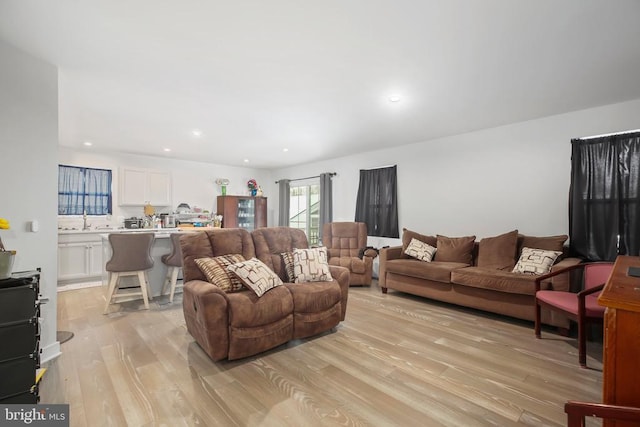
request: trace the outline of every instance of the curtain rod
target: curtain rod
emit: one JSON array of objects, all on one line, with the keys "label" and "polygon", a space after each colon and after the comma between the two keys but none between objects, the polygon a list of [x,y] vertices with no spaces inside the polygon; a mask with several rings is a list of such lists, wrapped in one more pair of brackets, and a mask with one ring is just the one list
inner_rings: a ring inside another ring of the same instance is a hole
[{"label": "curtain rod", "polygon": [[[321,176],[319,175],[315,176],[312,176],[300,178],[288,180],[291,181],[296,181],[308,179],[314,178],[318,178]],[[328,176],[332,177],[338,174],[334,172],[332,172],[328,174],[330,175]],[[278,182],[280,181],[275,181],[276,184],[280,183]]]},{"label": "curtain rod", "polygon": [[635,129],[637,130],[632,130],[620,132],[616,132],[605,134],[588,136],[584,137],[577,138],[575,139],[581,140],[585,140],[598,138],[603,137],[618,135],[622,135],[632,133],[640,132],[640,129]]}]

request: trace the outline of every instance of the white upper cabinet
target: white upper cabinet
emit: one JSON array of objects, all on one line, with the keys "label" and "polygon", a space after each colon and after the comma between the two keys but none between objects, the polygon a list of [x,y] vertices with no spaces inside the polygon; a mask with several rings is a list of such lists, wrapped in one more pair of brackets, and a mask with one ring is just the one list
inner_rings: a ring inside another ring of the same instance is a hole
[{"label": "white upper cabinet", "polygon": [[122,206],[143,206],[148,202],[154,206],[171,206],[171,176],[169,172],[158,171],[154,170],[130,168],[120,168],[120,187],[119,204]]}]

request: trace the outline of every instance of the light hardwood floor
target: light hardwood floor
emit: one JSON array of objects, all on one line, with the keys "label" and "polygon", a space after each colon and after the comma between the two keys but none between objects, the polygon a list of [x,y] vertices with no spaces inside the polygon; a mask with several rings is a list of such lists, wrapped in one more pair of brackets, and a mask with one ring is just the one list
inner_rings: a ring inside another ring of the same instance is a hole
[{"label": "light hardwood floor", "polygon": [[296,341],[257,356],[237,361],[212,362],[187,333],[182,314],[180,295],[169,305],[166,298],[156,298],[149,311],[140,309],[138,301],[112,306],[113,314],[103,315],[104,293],[100,287],[58,293],[58,329],[73,331],[76,336],[62,345],[63,355],[49,363],[41,387],[41,403],[70,403],[71,426],[450,426],[566,426],[563,404],[570,399],[601,402],[601,343],[588,342],[590,369],[579,369],[575,340],[543,330],[543,340],[535,340],[532,323],[515,321],[395,292],[383,295],[375,283],[371,288],[350,288],[347,319],[332,332],[310,339]]}]

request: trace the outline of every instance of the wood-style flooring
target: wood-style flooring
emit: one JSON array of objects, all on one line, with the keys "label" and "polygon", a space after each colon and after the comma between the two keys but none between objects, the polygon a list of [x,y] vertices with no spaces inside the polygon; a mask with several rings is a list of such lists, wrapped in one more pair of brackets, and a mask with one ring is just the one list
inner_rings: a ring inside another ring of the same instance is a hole
[{"label": "wood-style flooring", "polygon": [[334,331],[314,338],[296,341],[262,354],[237,361],[212,362],[187,333],[181,309],[181,294],[169,305],[166,297],[155,298],[150,310],[141,309],[140,301],[111,306],[112,314],[103,315],[104,291],[101,286],[58,293],[58,329],[71,331],[76,335],[62,346],[62,355],[47,364],[47,371],[41,384],[41,403],[70,403],[70,426],[456,426],[566,426],[563,404],[569,399],[601,402],[601,342],[588,342],[590,369],[579,369],[575,338],[565,338],[545,329],[542,340],[535,340],[532,323],[516,321],[392,291],[383,296],[376,283],[369,288],[350,288],[347,317]]}]

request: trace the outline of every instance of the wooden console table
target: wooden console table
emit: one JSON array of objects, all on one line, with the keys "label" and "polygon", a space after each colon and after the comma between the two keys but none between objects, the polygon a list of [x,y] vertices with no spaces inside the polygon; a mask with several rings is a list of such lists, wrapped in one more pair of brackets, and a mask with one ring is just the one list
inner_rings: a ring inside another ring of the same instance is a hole
[{"label": "wooden console table", "polygon": [[[640,257],[634,256],[619,256],[616,260],[610,277],[598,299],[599,304],[606,307],[604,323],[605,327],[604,339],[603,378],[603,403],[607,404],[640,407],[640,370],[638,366],[640,362],[640,277],[628,276],[629,267],[640,267]],[[637,426],[637,422],[605,421],[603,426]]]}]

